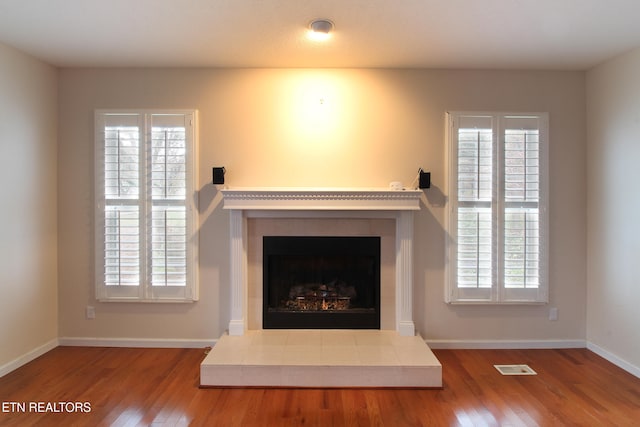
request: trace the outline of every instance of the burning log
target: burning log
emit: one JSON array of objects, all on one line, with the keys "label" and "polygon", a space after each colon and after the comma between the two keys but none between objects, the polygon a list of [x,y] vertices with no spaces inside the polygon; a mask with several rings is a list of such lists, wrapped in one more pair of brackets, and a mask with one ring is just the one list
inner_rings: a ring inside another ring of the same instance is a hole
[{"label": "burning log", "polygon": [[299,296],[293,299],[286,301],[285,306],[288,310],[303,311],[319,311],[342,310],[347,310],[350,306],[350,297],[339,297],[335,296],[331,297],[308,296]]},{"label": "burning log", "polygon": [[287,310],[300,311],[318,311],[347,310],[350,306],[350,300],[356,296],[356,292],[354,286],[347,286],[346,283],[335,280],[327,284],[298,284],[291,287],[289,291],[289,300],[285,301],[283,305]]}]

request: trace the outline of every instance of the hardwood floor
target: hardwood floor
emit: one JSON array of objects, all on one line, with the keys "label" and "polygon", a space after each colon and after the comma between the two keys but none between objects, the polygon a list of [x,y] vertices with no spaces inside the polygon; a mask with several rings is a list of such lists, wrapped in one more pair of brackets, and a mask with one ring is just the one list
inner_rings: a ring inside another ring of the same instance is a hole
[{"label": "hardwood floor", "polygon": [[[271,389],[256,388],[202,389],[198,387],[199,362],[205,357],[203,349],[140,349],[59,347],[0,379],[0,426],[108,426],[184,425],[207,426],[511,426],[555,426],[570,425],[593,426],[625,426],[640,425],[640,380],[585,349],[549,350],[433,350],[443,365],[444,388],[440,389]],[[492,365],[528,363],[539,375],[535,376],[501,376]]]}]

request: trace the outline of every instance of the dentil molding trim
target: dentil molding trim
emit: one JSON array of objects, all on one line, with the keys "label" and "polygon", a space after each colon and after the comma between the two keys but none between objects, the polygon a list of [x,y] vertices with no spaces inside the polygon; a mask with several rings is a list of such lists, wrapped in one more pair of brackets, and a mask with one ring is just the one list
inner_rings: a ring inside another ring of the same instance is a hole
[{"label": "dentil molding trim", "polygon": [[232,188],[222,190],[224,202],[224,209],[255,210],[392,210],[419,210],[421,197],[423,193],[421,190],[401,190],[354,188]]}]

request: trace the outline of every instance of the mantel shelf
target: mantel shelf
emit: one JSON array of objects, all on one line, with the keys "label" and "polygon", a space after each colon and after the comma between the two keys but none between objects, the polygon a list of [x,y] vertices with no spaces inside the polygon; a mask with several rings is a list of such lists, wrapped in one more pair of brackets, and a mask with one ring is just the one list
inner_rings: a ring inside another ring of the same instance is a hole
[{"label": "mantel shelf", "polygon": [[420,202],[423,192],[419,190],[395,190],[376,188],[231,188],[222,190],[224,201],[224,209],[247,210],[420,210]]}]

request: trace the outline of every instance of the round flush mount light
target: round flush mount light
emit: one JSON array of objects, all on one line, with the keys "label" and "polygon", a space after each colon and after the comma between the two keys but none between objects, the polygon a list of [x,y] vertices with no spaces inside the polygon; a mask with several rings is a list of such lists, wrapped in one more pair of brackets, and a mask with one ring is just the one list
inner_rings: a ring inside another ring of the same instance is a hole
[{"label": "round flush mount light", "polygon": [[334,25],[332,21],[327,19],[317,19],[312,21],[309,25],[309,35],[312,39],[319,40],[325,40],[330,37],[330,33],[333,29]]}]

